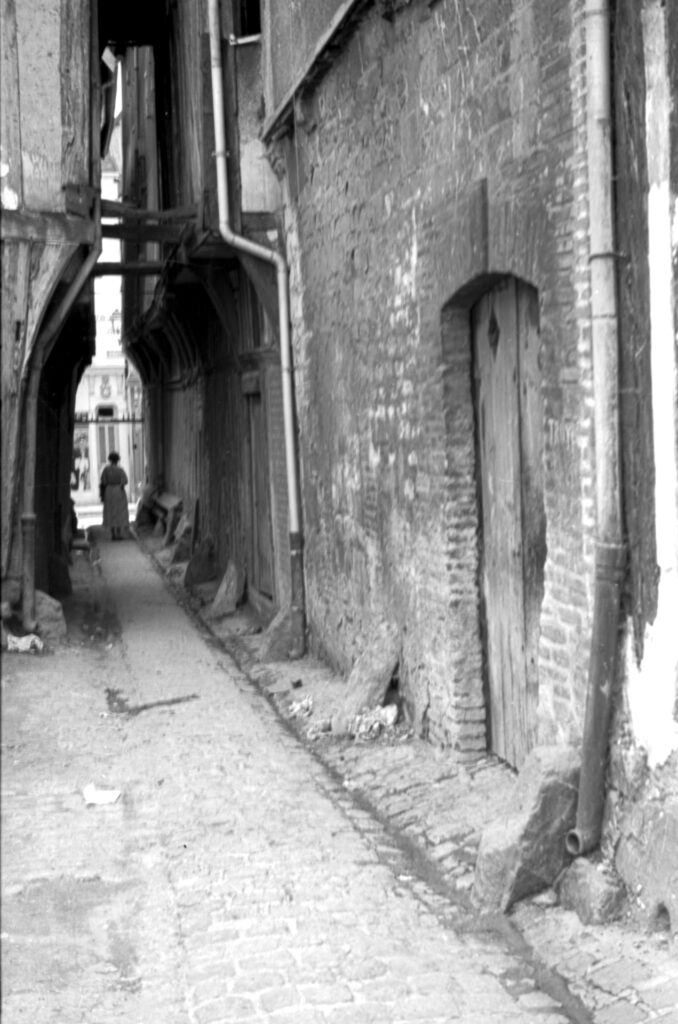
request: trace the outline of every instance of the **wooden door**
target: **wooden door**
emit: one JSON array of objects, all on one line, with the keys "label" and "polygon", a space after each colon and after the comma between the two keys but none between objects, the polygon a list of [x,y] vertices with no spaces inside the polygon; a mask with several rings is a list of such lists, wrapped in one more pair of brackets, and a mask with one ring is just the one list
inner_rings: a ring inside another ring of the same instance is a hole
[{"label": "wooden door", "polygon": [[537,298],[534,290],[510,278],[484,295],[472,313],[482,533],[481,586],[485,629],[489,738],[490,749],[518,768],[535,742],[538,679],[537,650],[545,552],[545,525],[543,505],[542,450],[543,431],[538,366],[539,335]]},{"label": "wooden door", "polygon": [[250,430],[250,439],[251,521],[251,582],[255,589],[261,594],[272,599],[274,595],[274,581],[271,512],[270,483],[266,422],[261,393],[248,395]]}]

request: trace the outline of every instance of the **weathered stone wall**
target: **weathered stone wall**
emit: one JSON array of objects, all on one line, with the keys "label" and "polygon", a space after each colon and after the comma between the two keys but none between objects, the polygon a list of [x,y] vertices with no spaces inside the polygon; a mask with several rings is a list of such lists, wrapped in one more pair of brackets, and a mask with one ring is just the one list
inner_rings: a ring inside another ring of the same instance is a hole
[{"label": "weathered stone wall", "polygon": [[378,619],[387,618],[402,628],[404,647],[402,678],[420,730],[466,754],[484,749],[484,707],[477,583],[478,536],[469,316],[470,304],[500,275],[512,274],[538,289],[540,305],[547,561],[540,644],[540,726],[542,740],[568,739],[579,732],[586,672],[592,527],[591,404],[582,4],[483,2],[443,3],[413,3],[386,19],[373,7],[318,82],[295,107],[295,132],[278,150],[286,165],[288,252],[292,263],[294,339],[305,517],[308,614],[313,645],[346,670]]},{"label": "weathered stone wall", "polygon": [[313,56],[320,41],[331,22],[351,5],[341,0],[316,0],[311,4],[298,0],[288,0],[284,3],[278,3],[273,0],[263,0],[263,19],[267,44],[271,50],[271,69],[270,113],[289,95]]}]

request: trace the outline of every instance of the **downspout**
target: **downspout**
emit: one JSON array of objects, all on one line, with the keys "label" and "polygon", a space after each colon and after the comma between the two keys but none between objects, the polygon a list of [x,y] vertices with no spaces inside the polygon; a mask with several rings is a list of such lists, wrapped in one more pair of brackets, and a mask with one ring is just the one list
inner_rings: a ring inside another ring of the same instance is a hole
[{"label": "downspout", "polygon": [[613,216],[611,121],[610,0],[585,0],[587,71],[587,139],[590,239],[591,321],[593,368],[595,455],[595,483],[597,526],[595,550],[594,603],[580,783],[575,827],[566,836],[567,849],[575,857],[596,848],[600,841],[605,795],[605,780],[612,701],[616,673],[621,586],[627,557],[622,536],[622,524],[618,365],[618,321]]},{"label": "downspout", "polygon": [[95,200],[94,216],[95,222],[95,242],[55,311],[44,327],[40,329],[30,364],[26,366],[24,373],[28,377],[24,413],[25,430],[24,467],[21,522],[22,534],[22,626],[32,633],[36,627],[35,566],[35,535],[36,523],[35,500],[35,483],[37,452],[37,428],[39,388],[43,368],[63,326],[72,308],[89,279],[101,251],[99,201],[98,195]]},{"label": "downspout", "polygon": [[301,657],[304,652],[305,615],[303,577],[303,539],[301,530],[294,419],[288,281],[288,268],[285,258],[280,254],[235,233],[230,226],[227,174],[227,162],[219,0],[208,0],[212,93],[215,140],[215,154],[220,235],[225,242],[237,250],[272,264],[276,268],[277,282],[285,453],[288,497],[291,580],[290,632],[291,638],[290,657]]}]

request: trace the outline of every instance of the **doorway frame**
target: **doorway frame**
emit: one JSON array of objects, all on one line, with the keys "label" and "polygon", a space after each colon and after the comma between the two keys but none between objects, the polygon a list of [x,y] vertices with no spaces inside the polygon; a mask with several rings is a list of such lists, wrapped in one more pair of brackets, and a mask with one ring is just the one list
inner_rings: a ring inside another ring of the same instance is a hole
[{"label": "doorway frame", "polygon": [[[487,658],[487,643],[482,602],[481,572],[482,516],[478,451],[476,443],[472,311],[477,302],[496,286],[510,279],[535,291],[539,303],[539,290],[533,282],[511,273],[483,272],[471,278],[442,304],[440,318],[447,473],[451,512],[446,515],[445,527],[449,551],[456,552],[455,587],[464,593],[463,609],[470,596],[474,603],[474,622],[469,621],[468,614],[463,612],[464,622],[451,627],[453,634],[463,636],[453,700],[459,699],[468,707],[482,704],[485,713],[486,735],[485,750],[492,750],[489,723],[489,688]],[[473,550],[460,551],[457,533],[461,533],[460,522],[474,537]],[[536,716],[529,743],[534,744],[537,738]],[[541,438],[545,441],[542,400]],[[473,433],[473,443],[469,444],[468,433]]]}]

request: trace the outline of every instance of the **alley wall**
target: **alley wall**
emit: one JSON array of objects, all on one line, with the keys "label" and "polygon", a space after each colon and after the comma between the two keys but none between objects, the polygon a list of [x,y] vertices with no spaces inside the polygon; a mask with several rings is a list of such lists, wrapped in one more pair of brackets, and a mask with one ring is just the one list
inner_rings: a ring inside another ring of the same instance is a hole
[{"label": "alley wall", "polygon": [[486,748],[483,624],[478,583],[481,557],[476,467],[477,432],[471,338],[472,307],[485,292],[509,277],[537,291],[541,342],[539,354],[545,538],[538,660],[539,698],[530,727],[533,741],[570,740],[580,732],[587,662],[593,527],[590,348],[582,5],[578,2],[502,3],[372,5],[322,76],[295,101],[292,131],[277,147],[286,170],[288,247],[292,261],[294,337],[306,535],[308,614],[312,645],[346,671],[380,619],[394,622],[403,634],[401,684],[420,731],[470,757]]},{"label": "alley wall", "polygon": [[[53,466],[62,464],[62,431],[72,434],[73,374],[87,355],[88,337],[78,335],[69,356],[70,370],[55,389],[53,380],[41,380],[46,343],[43,329],[61,307],[62,327],[67,311],[60,306],[67,287],[95,240],[92,185],[98,174],[98,155],[92,144],[92,121],[100,118],[96,94],[92,95],[92,68],[89,57],[92,29],[89,6],[84,0],[36,0],[32,3],[7,4],[3,7],[0,121],[0,166],[2,325],[1,331],[2,375],[2,580],[13,582],[19,593],[26,547],[20,517],[34,514],[32,498],[33,482],[49,479]],[[46,585],[49,555],[62,554],[60,507],[63,511],[69,502],[62,483],[60,498],[39,510],[36,566],[39,585]],[[49,406],[40,401],[35,411],[26,400],[30,382],[49,396]],[[46,442],[30,460],[27,456],[28,438],[36,433]]]}]

